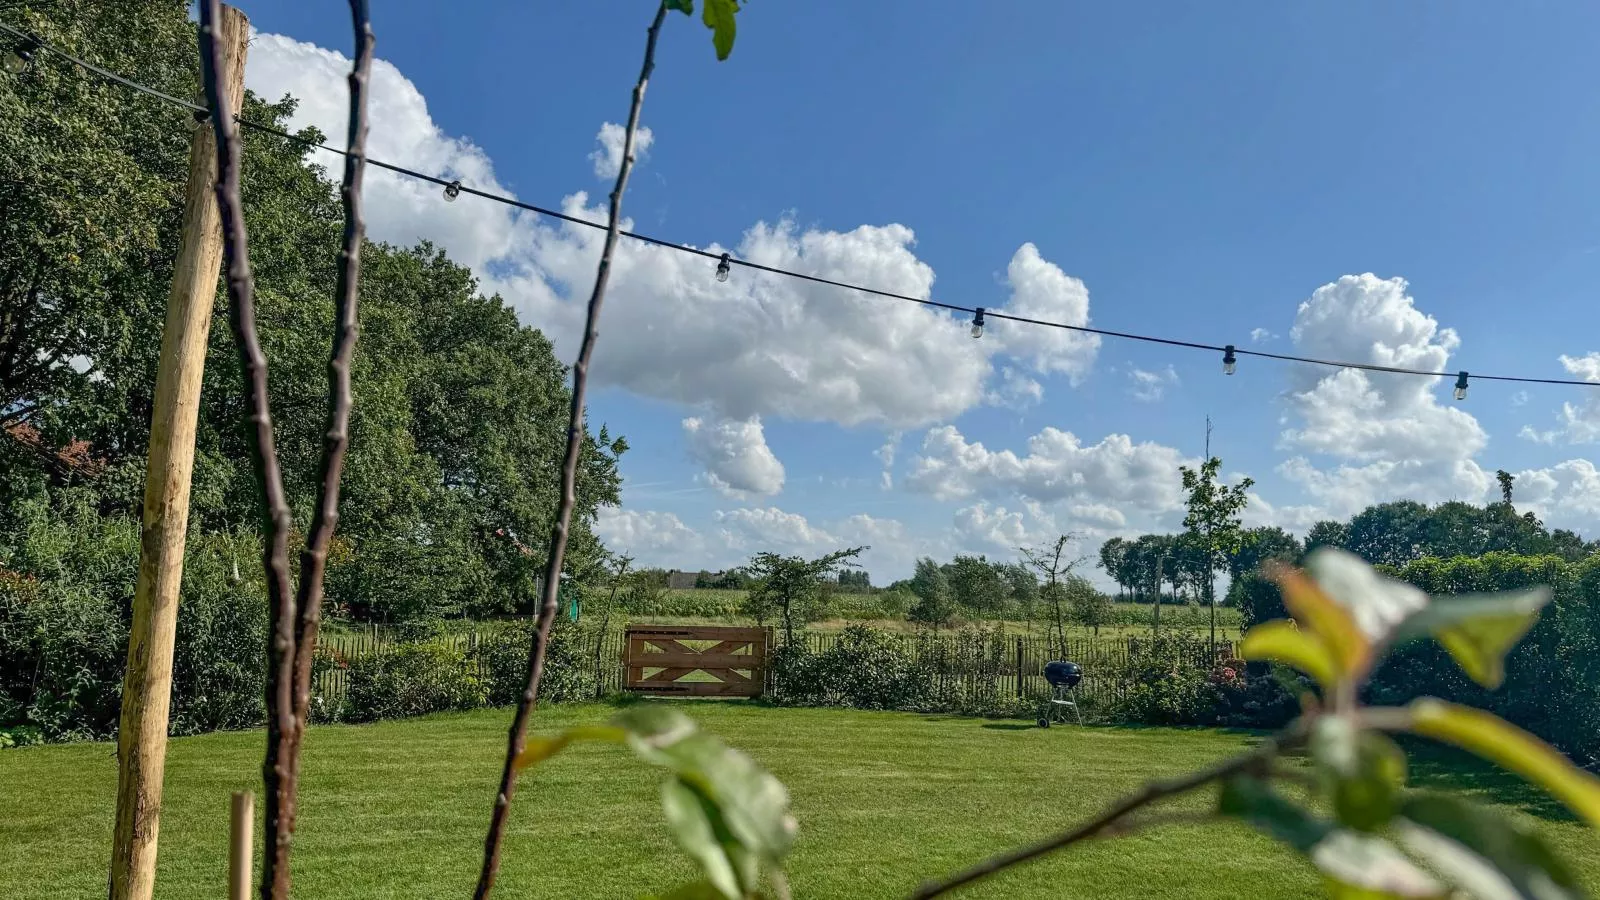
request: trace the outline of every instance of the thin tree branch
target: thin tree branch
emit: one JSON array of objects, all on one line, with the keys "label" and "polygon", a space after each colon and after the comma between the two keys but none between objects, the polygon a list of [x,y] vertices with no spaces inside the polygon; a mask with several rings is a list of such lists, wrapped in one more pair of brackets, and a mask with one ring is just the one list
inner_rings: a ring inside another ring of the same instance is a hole
[{"label": "thin tree branch", "polygon": [[262,897],[280,897],[269,890],[286,870],[293,802],[290,762],[295,725],[292,697],[295,596],[290,582],[287,543],[291,520],[277,459],[269,405],[266,361],[256,332],[253,276],[251,272],[240,188],[241,145],[234,115],[219,76],[223,53],[214,33],[222,17],[220,0],[201,0],[199,40],[203,85],[217,144],[218,174],[216,186],[227,262],[226,281],[230,304],[230,321],[241,357],[249,414],[247,432],[264,509],[264,562],[269,598],[269,633],[267,678],[268,746],[263,768],[265,807]]},{"label": "thin tree branch", "polygon": [[1298,720],[1278,735],[1264,741],[1255,748],[1224,760],[1208,768],[1174,778],[1149,782],[1138,791],[1112,805],[1092,820],[1032,845],[998,855],[954,876],[925,884],[912,895],[912,900],[923,900],[944,895],[1004,870],[1114,829],[1124,827],[1125,817],[1157,801],[1180,795],[1230,776],[1266,765],[1282,750],[1303,740],[1306,732],[1306,721]]},{"label": "thin tree branch", "polygon": [[[312,668],[319,627],[328,548],[339,521],[340,478],[349,441],[349,420],[353,401],[351,385],[351,362],[359,331],[358,306],[361,254],[365,231],[362,194],[368,126],[367,115],[368,85],[375,41],[366,0],[349,0],[355,42],[353,67],[348,77],[349,99],[348,149],[341,191],[345,222],[335,293],[337,326],[329,368],[330,395],[320,472],[320,486],[313,520],[302,555],[297,598],[298,621],[294,653],[294,730],[291,763],[291,798],[297,793],[300,759],[299,750],[309,713]],[[289,809],[289,829],[294,830],[294,808]],[[287,888],[288,872],[282,873]]]},{"label": "thin tree branch", "polygon": [[617,179],[611,195],[607,231],[591,297],[588,302],[585,331],[574,367],[569,427],[561,477],[561,495],[552,533],[535,636],[528,659],[526,688],[519,700],[510,729],[501,780],[486,840],[483,862],[474,900],[486,899],[492,890],[499,867],[503,839],[516,784],[516,759],[525,746],[527,725],[537,698],[550,630],[557,610],[557,596],[571,517],[576,500],[577,465],[584,441],[584,405],[589,365],[598,335],[597,327],[619,234],[623,194],[634,162],[634,145],[643,99],[654,65],[655,48],[668,7],[662,0],[649,27],[642,68],[634,89]]}]

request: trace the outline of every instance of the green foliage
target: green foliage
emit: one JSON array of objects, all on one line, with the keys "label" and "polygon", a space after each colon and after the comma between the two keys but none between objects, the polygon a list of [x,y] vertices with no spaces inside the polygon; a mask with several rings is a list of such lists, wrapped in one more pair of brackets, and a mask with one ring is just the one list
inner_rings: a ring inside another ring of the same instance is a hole
[{"label": "green foliage", "polygon": [[1287,617],[1287,612],[1280,592],[1276,584],[1268,578],[1254,571],[1247,571],[1236,577],[1230,584],[1225,604],[1239,610],[1242,624],[1247,627]]},{"label": "green foliage", "polygon": [[1183,485],[1187,493],[1187,513],[1183,521],[1186,531],[1184,545],[1195,557],[1185,561],[1188,573],[1201,586],[1207,606],[1214,606],[1214,574],[1226,568],[1228,559],[1241,553],[1248,540],[1242,528],[1241,513],[1248,504],[1248,490],[1255,483],[1248,477],[1233,485],[1222,484],[1218,478],[1222,459],[1211,456],[1197,470],[1179,467]]},{"label": "green foliage", "polygon": [[760,896],[763,877],[771,880],[780,896],[788,895],[782,867],[796,837],[797,825],[789,811],[787,791],[781,783],[744,754],[703,733],[684,714],[660,705],[646,704],[624,711],[606,726],[580,726],[554,736],[531,738],[515,763],[520,771],[535,766],[574,741],[593,740],[627,745],[641,760],[666,769],[669,775],[662,785],[663,810],[670,832],[682,850],[698,864],[702,878],[668,894],[666,898],[748,900]]},{"label": "green foliage", "polygon": [[1467,598],[1492,592],[1517,592],[1547,585],[1553,597],[1525,638],[1504,654],[1504,681],[1495,691],[1477,683],[1453,660],[1450,649],[1434,641],[1415,641],[1396,648],[1375,671],[1366,690],[1371,703],[1398,704],[1427,695],[1487,709],[1545,739],[1585,764],[1600,764],[1600,558],[1571,563],[1554,556],[1530,557],[1493,553],[1477,558],[1423,559],[1389,572],[1429,594],[1437,596],[1435,616]]},{"label": "green foliage", "polygon": [[[488,636],[471,651],[470,657],[485,684],[487,704],[501,706],[513,705],[526,687],[527,665],[535,634],[535,622],[523,619],[510,624]],[[546,651],[539,693],[539,701],[555,703],[587,700],[595,697],[594,668],[592,662],[593,646],[582,630],[559,616],[552,624],[549,646]]]},{"label": "green foliage", "polygon": [[[731,53],[736,35],[736,15],[740,9],[738,0],[703,0],[702,20],[705,26],[713,32],[713,42],[718,60],[726,60]],[[691,16],[694,8],[694,0],[663,0],[664,6],[668,9],[679,11]]]},{"label": "green foliage", "polygon": [[[54,506],[41,489],[0,511],[0,727],[25,729],[51,740],[110,737],[118,720],[132,596],[138,567],[139,527],[131,518],[98,515],[85,491],[65,491]],[[243,534],[205,536],[190,542],[186,552],[174,661],[171,731],[180,734],[256,725],[264,714],[264,678],[260,660],[266,640],[264,600],[258,577],[233,581],[232,560],[250,539]]]},{"label": "green foliage", "polygon": [[[0,358],[0,426],[26,425],[29,441],[0,430],[0,478],[7,498],[82,488],[97,513],[138,517],[160,337],[181,225],[191,117],[43,55],[29,78],[0,78],[0,209]],[[566,436],[567,374],[544,335],[523,326],[499,297],[482,297],[470,272],[427,244],[409,249],[372,244],[363,248],[362,337],[353,364],[352,443],[343,479],[342,522],[326,585],[330,613],[388,622],[509,612],[526,605],[528,576],[543,563],[537,554],[524,554],[494,532],[546,534],[557,502],[559,450]],[[328,341],[342,213],[336,191],[297,142],[253,130],[246,135],[242,190],[256,272],[261,339],[271,366],[274,421],[287,491],[300,529],[309,522],[325,417]],[[70,0],[55,13],[12,20],[60,46],[181,97],[197,92],[194,28],[183,2],[153,0],[108,4]],[[214,311],[202,390],[190,525],[192,542],[252,526],[258,507],[246,444],[239,365],[222,296]],[[627,444],[601,430],[586,439],[570,553],[577,567],[600,552],[591,527],[597,507],[617,503],[616,459]],[[286,129],[296,103],[247,95],[244,116]],[[255,550],[244,546],[242,570],[258,570]],[[309,128],[299,137],[323,141]]]},{"label": "green foliage", "polygon": [[[1318,795],[1331,810],[1332,819],[1318,816],[1276,793],[1264,779],[1265,765],[1227,770],[1218,807],[1220,814],[1243,819],[1304,853],[1320,871],[1335,896],[1438,897],[1448,893],[1442,881],[1472,896],[1582,896],[1570,870],[1536,837],[1492,813],[1460,801],[1405,797],[1405,755],[1387,735],[1405,733],[1434,739],[1477,754],[1535,783],[1594,827],[1600,827],[1600,780],[1580,769],[1553,748],[1491,713],[1427,697],[1402,706],[1363,707],[1357,692],[1390,649],[1424,635],[1437,639],[1465,673],[1486,687],[1500,683],[1504,658],[1551,598],[1547,590],[1528,590],[1437,602],[1411,584],[1387,579],[1347,552],[1319,548],[1308,560],[1311,579],[1293,571],[1280,574],[1285,600],[1299,627],[1273,622],[1252,630],[1240,648],[1246,657],[1279,661],[1304,670],[1318,681],[1327,705],[1310,712],[1286,734],[1306,741],[1318,774]],[[1488,577],[1491,564],[1459,574]]]},{"label": "green foliage", "polygon": [[740,610],[763,624],[770,617],[780,617],[783,623],[786,644],[795,642],[795,626],[825,618],[830,593],[825,589],[824,581],[841,570],[853,566],[854,561],[867,547],[857,547],[837,551],[809,560],[795,556],[783,556],[769,552],[757,554],[745,568],[752,579],[752,584]]},{"label": "green foliage", "polygon": [[973,620],[983,621],[1001,618],[1005,613],[1010,587],[1003,568],[981,556],[958,555],[944,567],[954,601]]},{"label": "green foliage", "polygon": [[1093,629],[1096,635],[1102,625],[1110,624],[1113,611],[1113,605],[1111,599],[1099,590],[1085,577],[1073,575],[1058,584],[1063,590],[1072,621],[1078,625]]},{"label": "green foliage", "polygon": [[1244,529],[1237,549],[1227,554],[1228,569],[1230,578],[1237,579],[1248,574],[1261,572],[1268,562],[1295,563],[1303,553],[1302,543],[1291,534],[1278,527],[1263,527]]},{"label": "green foliage", "polygon": [[905,641],[862,626],[850,626],[841,634],[837,642],[819,654],[802,644],[784,645],[774,657],[773,672],[774,693],[779,703],[804,706],[841,706],[865,709],[924,709],[931,697],[929,673],[919,664]]},{"label": "green foliage", "polygon": [[346,699],[346,718],[358,722],[412,716],[438,711],[468,709],[484,705],[488,698],[487,687],[460,650],[442,644],[401,644],[389,651],[362,658],[351,664],[349,671],[350,682]]},{"label": "green foliage", "polygon": [[937,627],[950,625],[957,611],[948,577],[943,568],[932,559],[922,558],[917,561],[913,577],[908,587],[918,600],[908,612],[909,620]]},{"label": "green foliage", "polygon": [[1111,676],[1125,683],[1125,691],[1114,703],[1108,715],[1118,721],[1155,725],[1182,725],[1211,724],[1215,722],[1217,697],[1206,669],[1189,663],[1206,655],[1206,642],[1188,636],[1168,633],[1142,640],[1132,646],[1125,667]]},{"label": "green foliage", "polygon": [[[1319,523],[1308,536],[1307,549],[1323,545],[1347,550],[1374,564],[1400,566],[1425,558],[1450,558],[1500,552],[1521,555],[1555,555],[1574,562],[1594,553],[1597,545],[1587,544],[1570,531],[1550,531],[1531,513],[1518,514],[1509,500],[1479,506],[1454,500],[1431,507],[1414,501],[1402,500],[1372,506],[1355,515],[1348,524]],[[1510,484],[1502,483],[1502,491],[1509,497]]]}]

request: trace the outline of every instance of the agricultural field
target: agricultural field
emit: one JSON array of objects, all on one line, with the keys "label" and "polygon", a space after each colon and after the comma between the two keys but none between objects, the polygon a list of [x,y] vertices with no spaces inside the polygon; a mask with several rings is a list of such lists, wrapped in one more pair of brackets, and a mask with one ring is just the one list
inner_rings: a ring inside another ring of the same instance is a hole
[{"label": "agricultural field", "polygon": [[[1084,818],[1147,779],[1192,770],[1254,743],[1254,734],[1214,730],[1106,727],[1037,729],[1018,722],[895,713],[773,707],[703,700],[679,704],[705,727],[756,757],[790,787],[801,836],[789,872],[798,898],[901,898],[924,877],[951,871]],[[464,896],[470,893],[503,749],[508,710],[489,710],[359,726],[319,726],[308,732],[294,870],[296,895],[328,900]],[[664,890],[691,875],[690,864],[672,845],[659,810],[658,773],[615,748],[575,746],[526,778],[512,822],[501,889],[509,897],[569,897],[577,884],[588,898],[630,898]],[[973,898],[1013,897],[1300,898],[1316,893],[1315,873],[1287,850],[1242,827],[1222,825],[1199,832],[1179,825],[1074,848],[961,895]],[[34,900],[103,895],[116,780],[113,746],[95,743],[18,749],[0,755],[0,898]],[[260,787],[261,731],[179,738],[171,743],[161,841],[158,895],[176,900],[214,898],[223,892],[229,792]],[[1465,790],[1533,825],[1579,867],[1590,891],[1600,891],[1600,858],[1590,834],[1505,776],[1452,758],[1417,754],[1412,770],[1413,785]],[[609,716],[609,705],[541,708],[534,729],[552,730]]]}]

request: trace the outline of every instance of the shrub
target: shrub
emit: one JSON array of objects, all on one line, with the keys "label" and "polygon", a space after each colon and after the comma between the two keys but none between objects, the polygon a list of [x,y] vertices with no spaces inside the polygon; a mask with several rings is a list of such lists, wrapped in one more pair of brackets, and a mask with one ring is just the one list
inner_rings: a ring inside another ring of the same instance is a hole
[{"label": "shrub", "polygon": [[1300,711],[1299,696],[1312,690],[1312,683],[1292,670],[1264,663],[1230,659],[1222,662],[1211,674],[1210,680],[1216,693],[1216,723],[1224,726],[1266,729],[1278,729],[1289,723]]},{"label": "shrub", "polygon": [[[61,740],[111,737],[117,728],[132,602],[139,561],[139,523],[128,516],[101,516],[84,498],[67,493],[55,507],[40,497],[23,501],[10,510],[0,542],[0,657],[0,728]],[[214,534],[191,539],[186,553],[174,661],[170,732],[182,734],[259,724],[264,715],[265,603],[258,570],[234,580],[234,548],[253,545],[253,536]]]},{"label": "shrub", "polygon": [[1242,626],[1247,628],[1270,620],[1287,618],[1288,614],[1277,585],[1259,573],[1251,572],[1234,579],[1227,593],[1227,604],[1238,608]]},{"label": "shrub", "polygon": [[359,722],[419,715],[431,712],[472,708],[484,705],[489,697],[486,687],[462,652],[446,644],[401,644],[389,651],[362,658],[351,665],[346,707],[350,720]]},{"label": "shrub", "polygon": [[1205,725],[1215,723],[1218,715],[1218,690],[1207,670],[1193,664],[1193,660],[1204,658],[1207,642],[1180,635],[1165,635],[1130,643],[1127,663],[1112,676],[1124,682],[1124,689],[1107,710],[1108,717],[1116,721],[1156,725]]},{"label": "shrub", "polygon": [[1473,683],[1435,642],[1418,642],[1396,649],[1375,672],[1366,690],[1371,702],[1393,704],[1426,694],[1486,709],[1540,736],[1585,766],[1600,766],[1600,556],[1575,564],[1554,556],[1522,556],[1493,552],[1479,557],[1418,560],[1388,572],[1449,603],[1449,596],[1548,585],[1554,596],[1529,634],[1506,656],[1506,677],[1500,689],[1491,691]]},{"label": "shrub", "polygon": [[778,647],[771,662],[776,696],[779,702],[807,706],[843,706],[864,709],[922,709],[931,697],[929,673],[908,650],[904,641],[864,626],[852,625],[843,631],[836,643],[821,653],[812,652],[800,641]]},{"label": "shrub", "polygon": [[[593,662],[594,644],[582,629],[558,617],[553,624],[539,690],[540,701],[557,703],[592,699],[597,695]],[[510,624],[487,637],[473,649],[472,657],[483,677],[489,704],[498,706],[515,704],[526,687],[526,667],[534,633],[534,621],[525,619]]]}]

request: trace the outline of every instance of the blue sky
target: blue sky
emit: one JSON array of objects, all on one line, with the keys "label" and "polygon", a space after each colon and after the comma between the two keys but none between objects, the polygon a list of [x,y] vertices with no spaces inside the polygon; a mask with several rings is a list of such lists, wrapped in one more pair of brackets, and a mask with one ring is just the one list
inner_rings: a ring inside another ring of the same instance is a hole
[{"label": "blue sky", "polygon": [[[1600,203],[1600,60],[1586,43],[1600,23],[1593,4],[1106,4],[782,3],[757,1],[743,10],[733,58],[718,64],[698,19],[669,17],[642,119],[652,136],[623,207],[639,230],[884,288],[1108,328],[1286,352],[1480,372],[1600,380]],[[1109,535],[1177,527],[1176,465],[1200,456],[1207,414],[1226,470],[1257,479],[1253,520],[1292,528],[1391,498],[1486,500],[1498,467],[1519,473],[1519,499],[1554,523],[1597,535],[1600,477],[1591,461],[1600,430],[1600,389],[1475,384],[1463,405],[1449,399],[1449,387],[1248,359],[1228,378],[1214,354],[1106,340],[1098,344],[991,329],[976,350],[957,324],[921,310],[759,279],[741,270],[719,287],[705,262],[634,249],[604,324],[592,416],[629,436],[623,509],[601,522],[610,542],[647,562],[689,568],[736,563],[759,548],[820,553],[842,543],[871,543],[875,581],[905,575],[915,555],[1008,551],[1064,530],[1082,532],[1085,552]],[[597,217],[605,210],[601,124],[624,122],[651,4],[391,3],[378,4],[373,155]],[[594,237],[468,198],[446,207],[434,191],[384,177],[368,181],[375,238],[440,241],[570,355]],[[350,41],[342,5],[260,0],[246,7],[258,32],[247,83],[259,92],[302,96],[302,116],[341,141],[342,59]],[[887,483],[881,447],[899,435]]]}]

